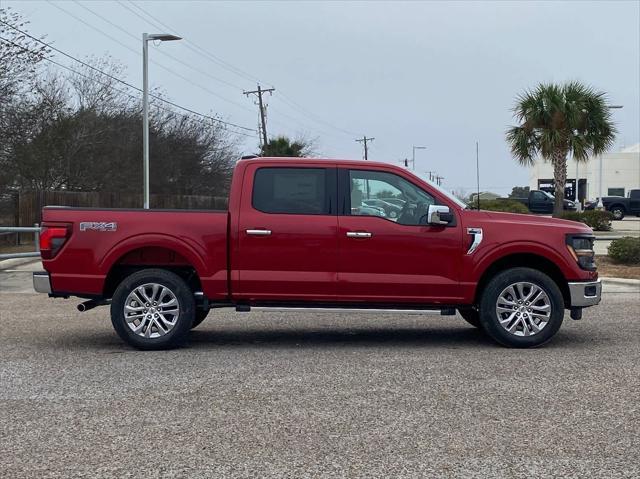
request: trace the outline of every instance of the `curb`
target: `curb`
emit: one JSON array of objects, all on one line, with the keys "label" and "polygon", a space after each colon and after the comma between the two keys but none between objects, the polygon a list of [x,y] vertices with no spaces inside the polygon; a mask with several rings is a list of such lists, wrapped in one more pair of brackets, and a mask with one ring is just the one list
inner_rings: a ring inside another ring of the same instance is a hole
[{"label": "curb", "polygon": [[20,266],[41,261],[40,258],[33,257],[31,258],[18,258],[12,259],[0,260],[0,271],[7,269],[11,269]]},{"label": "curb", "polygon": [[615,278],[613,277],[600,277],[603,283],[611,284],[616,285],[636,285],[640,286],[640,279]]},{"label": "curb", "polygon": [[602,236],[595,236],[595,241],[610,241],[620,239],[621,239],[625,236],[612,236],[608,237]]}]

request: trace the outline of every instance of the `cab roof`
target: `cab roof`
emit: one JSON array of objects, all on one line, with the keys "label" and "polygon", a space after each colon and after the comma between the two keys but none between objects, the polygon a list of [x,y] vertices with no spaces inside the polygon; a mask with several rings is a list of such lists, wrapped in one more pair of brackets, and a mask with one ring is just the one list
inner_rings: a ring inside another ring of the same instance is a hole
[{"label": "cab roof", "polygon": [[274,161],[286,163],[291,163],[296,165],[311,164],[316,164],[320,162],[326,162],[329,164],[336,164],[350,166],[357,166],[361,167],[364,165],[372,166],[393,167],[397,165],[389,164],[391,163],[360,160],[325,158],[295,157],[253,157],[251,158],[238,160],[239,162],[246,163],[258,163],[268,161]]}]

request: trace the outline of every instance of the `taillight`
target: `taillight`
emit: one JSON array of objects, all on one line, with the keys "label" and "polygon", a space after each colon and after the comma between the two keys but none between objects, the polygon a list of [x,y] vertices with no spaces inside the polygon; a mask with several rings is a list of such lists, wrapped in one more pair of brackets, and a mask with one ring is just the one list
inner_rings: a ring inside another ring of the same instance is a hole
[{"label": "taillight", "polygon": [[65,227],[45,227],[47,226],[41,228],[40,237],[40,251],[42,259],[52,259],[62,247],[68,238],[69,234],[69,230]]}]

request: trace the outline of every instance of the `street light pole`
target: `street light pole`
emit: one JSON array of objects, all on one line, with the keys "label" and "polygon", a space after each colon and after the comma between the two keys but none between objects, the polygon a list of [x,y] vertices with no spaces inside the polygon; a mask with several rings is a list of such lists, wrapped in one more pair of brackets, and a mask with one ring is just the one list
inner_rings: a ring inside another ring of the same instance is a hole
[{"label": "street light pole", "polygon": [[[597,208],[602,209],[604,206],[602,200],[603,194],[602,190],[603,182],[603,156],[601,153],[599,160],[599,196],[597,206]],[[612,109],[622,109],[624,105],[608,105],[607,108]]]},{"label": "street light pole", "polygon": [[149,117],[149,99],[148,76],[148,42],[154,40],[165,41],[180,40],[181,38],[174,35],[166,34],[153,34],[143,33],[142,37],[143,43],[143,205],[144,209],[149,209]]}]

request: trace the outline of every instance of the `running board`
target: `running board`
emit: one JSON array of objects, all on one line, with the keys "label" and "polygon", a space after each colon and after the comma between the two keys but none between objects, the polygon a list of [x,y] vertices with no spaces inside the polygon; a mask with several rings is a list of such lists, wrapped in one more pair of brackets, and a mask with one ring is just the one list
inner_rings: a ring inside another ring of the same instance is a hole
[{"label": "running board", "polygon": [[385,313],[424,314],[456,315],[455,308],[430,309],[392,308],[355,308],[325,307],[273,306],[253,306],[242,304],[236,306],[236,312],[241,312],[245,313],[254,311],[257,312],[305,312],[328,313],[340,312],[345,313],[353,312],[354,313]]}]

